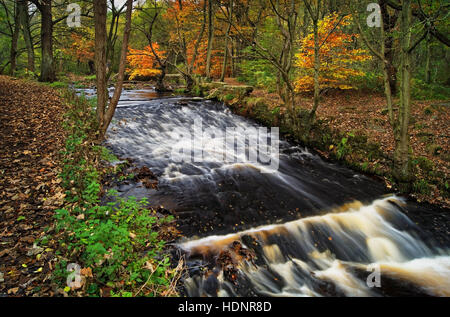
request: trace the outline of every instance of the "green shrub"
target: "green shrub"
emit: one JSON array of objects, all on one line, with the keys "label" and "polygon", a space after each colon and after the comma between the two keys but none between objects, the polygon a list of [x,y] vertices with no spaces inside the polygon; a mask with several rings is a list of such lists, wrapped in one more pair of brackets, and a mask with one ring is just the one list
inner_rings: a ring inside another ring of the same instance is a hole
[{"label": "green shrub", "polygon": [[53,277],[56,282],[64,286],[69,272],[65,271],[67,263],[77,263],[82,267],[92,269],[92,277],[86,280],[85,290],[89,295],[96,296],[100,295],[100,285],[106,285],[112,289],[112,295],[117,296],[136,295],[135,291],[144,283],[151,288],[144,295],[157,296],[170,287],[174,272],[170,267],[169,257],[163,251],[165,243],[158,235],[157,228],[164,223],[172,221],[173,217],[159,218],[147,207],[148,203],[146,199],[138,201],[133,196],[126,199],[118,197],[116,190],[108,192],[114,201],[105,205],[100,204],[101,187],[99,170],[95,163],[101,158],[108,161],[117,160],[117,157],[104,147],[92,146],[95,135],[95,117],[90,102],[83,98],[78,98],[71,92],[65,92],[70,105],[65,117],[64,125],[68,133],[65,148],[62,152],[63,158],[63,166],[61,174],[62,185],[66,190],[66,207],[60,209],[55,212],[56,226],[62,244],[63,260],[59,262]]},{"label": "green shrub", "polygon": [[57,82],[54,82],[48,85],[51,87],[54,88],[67,88],[68,86],[69,85],[65,82],[55,81]]},{"label": "green shrub", "polygon": [[244,82],[256,87],[261,88],[265,88],[269,92],[276,92],[276,78],[274,70],[272,65],[266,61],[261,59],[256,59],[254,60],[247,60],[243,61],[240,65],[241,73],[237,80]]},{"label": "green shrub", "polygon": [[426,180],[422,179],[418,180],[413,183],[413,191],[419,193],[427,195],[430,194],[430,189],[428,184]]},{"label": "green shrub", "polygon": [[232,94],[226,94],[223,98],[224,101],[230,101],[234,99],[236,97]]},{"label": "green shrub", "polygon": [[372,91],[383,92],[384,90],[384,83],[382,74],[380,74],[373,72],[366,72],[365,71],[364,76],[359,76],[352,79],[352,84],[356,87],[360,89],[367,89]]},{"label": "green shrub", "polygon": [[[442,85],[436,84],[429,84],[419,79],[413,79],[412,84],[411,91],[411,95],[413,99],[420,100],[450,100],[450,87]],[[431,111],[430,115],[433,112]]]}]

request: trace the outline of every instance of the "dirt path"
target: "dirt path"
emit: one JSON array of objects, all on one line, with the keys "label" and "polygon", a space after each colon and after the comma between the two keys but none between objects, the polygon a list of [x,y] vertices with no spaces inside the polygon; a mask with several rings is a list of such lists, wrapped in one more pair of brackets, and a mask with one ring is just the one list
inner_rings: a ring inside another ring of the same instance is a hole
[{"label": "dirt path", "polygon": [[64,107],[55,91],[45,86],[0,75],[0,216],[0,295],[16,296],[53,295],[50,277],[54,266],[56,243],[48,237],[52,231],[54,210],[62,204],[64,196],[57,177],[59,170],[58,156],[64,144],[64,131],[61,125]]}]

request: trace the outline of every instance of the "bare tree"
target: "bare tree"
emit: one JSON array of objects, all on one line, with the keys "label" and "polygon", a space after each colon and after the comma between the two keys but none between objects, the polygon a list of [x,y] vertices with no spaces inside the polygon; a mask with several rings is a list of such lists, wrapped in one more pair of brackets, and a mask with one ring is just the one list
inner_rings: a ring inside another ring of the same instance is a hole
[{"label": "bare tree", "polygon": [[54,26],[52,11],[52,0],[31,0],[32,3],[37,7],[41,14],[41,72],[39,80],[45,82],[52,82],[56,80],[56,76],[54,64],[53,51],[53,24]]},{"label": "bare tree", "polygon": [[115,5],[115,1],[113,0],[108,1],[110,4],[111,20],[109,29],[107,37],[107,63],[111,63],[111,67],[108,68],[107,77],[108,81],[113,71],[113,67],[112,67],[117,36],[120,17],[125,9],[126,5],[126,1],[119,9]]},{"label": "bare tree", "polygon": [[11,47],[10,52],[10,75],[14,75],[14,73],[16,69],[17,51],[17,47],[20,28],[19,16],[19,12],[18,8],[17,3],[14,3],[13,15],[14,21],[14,25],[12,33]]}]

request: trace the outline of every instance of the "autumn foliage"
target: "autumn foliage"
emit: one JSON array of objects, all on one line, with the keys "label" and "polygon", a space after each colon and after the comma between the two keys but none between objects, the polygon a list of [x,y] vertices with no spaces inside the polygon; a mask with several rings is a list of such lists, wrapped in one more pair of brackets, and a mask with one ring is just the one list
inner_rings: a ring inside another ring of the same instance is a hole
[{"label": "autumn foliage", "polygon": [[[199,46],[196,60],[194,62],[194,68],[193,73],[198,75],[205,76],[206,74],[207,58],[207,41],[205,36],[200,43]],[[223,57],[219,55],[221,54],[220,50],[213,49],[212,52],[210,73],[213,78],[220,78],[223,61]],[[189,44],[187,52],[188,59],[188,63],[190,63],[194,55],[193,51],[194,51],[194,44]]]},{"label": "autumn foliage", "polygon": [[[159,75],[161,72],[158,68],[157,61],[153,52],[149,44],[143,49],[134,49],[129,47],[127,58],[128,66],[127,71],[129,74],[131,80],[138,77],[151,77]],[[165,52],[160,49],[158,43],[153,43],[153,48],[155,52],[160,58],[164,58]]]},{"label": "autumn foliage", "polygon": [[79,62],[86,62],[90,61],[94,59],[94,41],[91,37],[87,36],[79,35],[81,34],[72,33],[71,36],[72,43],[68,48],[64,50],[66,54],[70,56],[74,59]]},{"label": "autumn foliage", "polygon": [[[325,17],[323,20],[319,21],[318,27],[319,43],[320,47],[319,54],[320,64],[319,77],[320,89],[329,88],[350,89],[354,88],[349,81],[353,77],[360,76],[364,73],[356,67],[361,63],[372,58],[365,49],[354,49],[354,40],[358,38],[358,34],[349,34],[344,32],[344,28],[350,24],[352,18],[349,14],[343,18],[334,13]],[[314,90],[314,34],[310,33],[302,42],[302,49],[300,53],[296,54],[296,59],[295,64],[298,68],[297,80],[295,82],[295,87],[298,92]]]},{"label": "autumn foliage", "polygon": [[[206,25],[197,47],[197,51],[195,54],[195,49],[202,27],[204,16],[202,11],[204,6],[204,0],[188,1],[181,1],[181,7],[179,1],[171,1],[163,17],[169,21],[173,21],[171,30],[169,30],[170,40],[173,46],[177,46],[181,40],[185,47],[187,64],[193,64],[192,72],[202,76],[206,76],[208,38],[207,40],[207,27]],[[223,48],[219,46],[218,50],[213,47],[211,54],[211,66],[210,73],[213,78],[219,78],[221,74],[224,55]],[[226,23],[221,20],[215,20],[214,36],[216,48],[219,40],[224,38],[224,29],[226,29]],[[182,39],[179,38],[182,33]],[[227,69],[227,74],[229,73],[229,69]],[[220,12],[218,9],[216,13]]]}]

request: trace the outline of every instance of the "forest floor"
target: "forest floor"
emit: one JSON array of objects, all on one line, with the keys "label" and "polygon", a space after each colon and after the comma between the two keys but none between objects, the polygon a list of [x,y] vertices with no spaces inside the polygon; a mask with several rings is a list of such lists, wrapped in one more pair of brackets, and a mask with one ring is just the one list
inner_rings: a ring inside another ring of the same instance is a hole
[{"label": "forest floor", "polygon": [[59,152],[63,146],[65,137],[61,122],[65,110],[65,106],[53,89],[40,84],[32,83],[4,76],[0,76],[0,153],[0,294],[12,296],[53,295],[51,287],[51,275],[56,257],[57,242],[49,238],[54,226],[54,210],[63,204],[65,194],[58,178],[60,164],[58,163]]},{"label": "forest floor", "polygon": [[[158,210],[150,210],[132,199],[122,199],[123,206],[114,209],[118,225],[102,218],[105,209],[95,214],[101,197],[105,192],[103,186],[110,186],[121,179],[128,182],[140,182],[154,186],[149,169],[136,169],[128,163],[113,166],[107,163],[107,159],[119,160],[111,154],[101,152],[101,147],[94,148],[91,141],[82,142],[85,136],[75,139],[73,132],[86,135],[89,122],[74,121],[89,118],[88,111],[79,105],[90,106],[88,102],[73,95],[72,100],[61,90],[57,90],[47,85],[0,75],[0,188],[0,296],[86,296],[94,294],[105,296],[116,294],[133,294],[128,290],[134,287],[143,295],[156,294],[167,296],[177,296],[176,282],[183,271],[182,260],[169,269],[169,247],[162,250],[164,241],[171,241],[179,236],[172,221],[164,214],[157,214]],[[99,242],[92,237],[81,243],[75,231],[97,230],[93,224],[102,225],[97,231],[106,230],[113,241],[105,241],[125,250],[123,261],[119,259],[120,265],[109,260],[108,266],[116,270],[105,278],[111,285],[98,285],[102,270],[108,264],[87,266],[81,268],[82,282],[77,286],[65,287],[67,274],[65,263],[70,260],[74,263],[86,264],[82,252]],[[63,184],[68,182],[67,171],[68,166],[81,173],[86,169],[92,173],[83,174],[82,183],[91,176],[89,185],[96,190],[80,188],[71,178],[72,187],[69,195]],[[78,197],[71,199],[78,188],[83,194],[83,207],[86,214],[76,215]],[[130,268],[139,267],[131,271],[146,283],[142,285],[130,282]],[[134,210],[133,217],[119,208]],[[153,251],[144,256],[143,245]],[[94,165],[76,165],[85,160]],[[153,263],[157,263],[158,274],[154,273]],[[71,139],[69,148],[73,150],[73,155],[68,154],[68,143]],[[109,209],[105,213],[113,212],[113,208],[102,206]],[[129,176],[123,169],[128,166]],[[149,280],[154,275],[157,282]],[[140,228],[141,223],[146,225],[145,229]],[[148,279],[143,277],[145,273],[149,274]],[[141,261],[147,261],[143,268]],[[78,161],[73,156],[82,157]],[[156,230],[158,239],[153,236]],[[89,286],[97,286],[94,290]]]},{"label": "forest floor", "polygon": [[[449,186],[450,181],[450,101],[434,100],[414,100],[412,104],[412,116],[410,124],[411,144],[413,155],[413,161],[417,164],[428,166],[415,171],[419,184],[423,184],[423,192],[414,192],[411,196],[420,201],[425,201],[445,207],[450,207]],[[378,145],[386,157],[392,158],[394,150],[393,133],[389,123],[384,94],[358,90],[350,91],[333,91],[322,97],[317,113],[317,118],[323,125],[344,135],[349,134],[367,137],[367,141]],[[276,93],[270,94],[263,90],[255,90],[250,97],[263,99],[270,110],[283,103]],[[377,169],[377,174],[389,174],[391,160],[368,160],[366,170]],[[312,96],[304,95],[298,97],[297,104],[306,109],[312,109]],[[331,153],[336,151],[337,145],[323,151],[318,151],[327,158]],[[351,161],[351,153],[345,158]],[[435,183],[440,182],[440,188]],[[360,156],[355,160],[361,160]],[[427,181],[433,178],[434,181]]]}]

